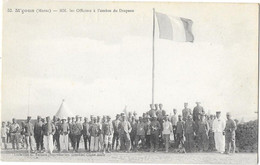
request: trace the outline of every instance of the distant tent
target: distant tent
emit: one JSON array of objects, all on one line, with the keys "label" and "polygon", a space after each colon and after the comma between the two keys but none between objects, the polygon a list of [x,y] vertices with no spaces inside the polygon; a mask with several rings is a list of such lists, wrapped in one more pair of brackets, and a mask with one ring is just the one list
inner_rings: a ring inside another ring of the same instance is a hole
[{"label": "distant tent", "polygon": [[60,118],[65,118],[75,116],[73,114],[66,105],[65,102],[65,100],[63,99],[58,111],[57,112],[55,116],[57,116],[55,117],[62,119]]}]

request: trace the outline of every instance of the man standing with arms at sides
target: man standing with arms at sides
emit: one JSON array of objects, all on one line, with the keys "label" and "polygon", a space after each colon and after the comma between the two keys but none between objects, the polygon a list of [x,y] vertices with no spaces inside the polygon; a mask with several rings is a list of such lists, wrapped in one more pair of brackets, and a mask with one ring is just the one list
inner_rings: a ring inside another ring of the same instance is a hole
[{"label": "man standing with arms at sides", "polygon": [[203,151],[207,151],[208,149],[208,135],[209,127],[208,123],[205,119],[205,114],[201,114],[201,121],[199,121],[198,137],[199,141],[199,148],[200,152]]},{"label": "man standing with arms at sides", "polygon": [[178,119],[177,114],[177,110],[175,109],[173,109],[173,115],[171,117],[171,123],[172,123],[174,138],[176,142],[177,137],[176,134],[176,132]]},{"label": "man standing with arms at sides", "polygon": [[9,121],[7,121],[7,125],[6,126],[8,130],[7,135],[7,143],[10,143],[11,141],[11,137],[10,130],[11,122]]},{"label": "man standing with arms at sides", "polygon": [[153,114],[152,116],[152,120],[150,125],[151,133],[150,141],[151,143],[151,147],[150,152],[157,152],[159,147],[159,135],[161,128],[161,126],[159,122],[157,121],[156,114]]},{"label": "man standing with arms at sides", "polygon": [[119,140],[119,133],[118,126],[120,122],[119,119],[120,115],[118,113],[116,116],[116,119],[112,121],[113,127],[114,132],[112,142],[112,149],[114,149],[114,145],[116,141],[116,146],[115,150],[117,151],[118,150]]},{"label": "man standing with arms at sides", "polygon": [[69,138],[68,139],[69,129],[69,125],[66,121],[66,118],[62,118],[61,121],[61,123],[59,129],[60,139],[59,137],[60,141],[60,147],[61,151],[63,151],[68,152],[69,144],[68,140]]},{"label": "man standing with arms at sides", "polygon": [[165,116],[163,124],[163,129],[162,133],[165,144],[165,151],[168,152],[169,147],[170,135],[172,132],[172,125],[170,121],[169,122],[169,117],[167,116]]},{"label": "man standing with arms at sides", "polygon": [[71,146],[72,148],[72,140],[73,142],[71,133],[72,123],[72,118],[70,117],[66,118],[69,120],[67,121],[69,128],[69,133],[68,135],[69,139],[69,143],[70,143],[68,146],[68,152],[70,149]]},{"label": "man standing with arms at sides", "polygon": [[227,154],[231,153],[230,152],[232,146],[232,153],[235,153],[236,148],[235,141],[235,130],[237,129],[236,122],[232,119],[231,118],[231,114],[228,112],[226,115],[227,119],[226,124],[225,133],[226,149],[225,153]]},{"label": "man standing with arms at sides", "polygon": [[[7,149],[7,134],[8,130],[6,126],[6,123],[4,122],[2,122],[1,131],[1,136],[2,144],[4,144],[4,149]],[[2,146],[1,147],[2,149]]]},{"label": "man standing with arms at sides", "polygon": [[83,130],[82,129],[84,142],[85,151],[91,150],[90,149],[90,135],[89,131],[90,125],[87,117],[84,117]]},{"label": "man standing with arms at sides", "polygon": [[17,123],[15,118],[12,119],[12,124],[10,126],[10,133],[11,137],[12,147],[15,151],[15,149],[19,150],[19,131],[20,127],[18,123]]},{"label": "man standing with arms at sides", "polygon": [[200,120],[200,114],[204,114],[205,113],[204,109],[200,104],[200,102],[196,102],[197,106],[195,108],[194,106],[193,113],[193,121],[194,121],[196,126],[195,131],[197,134],[198,130],[198,123]]},{"label": "man standing with arms at sides", "polygon": [[46,124],[43,125],[43,136],[44,134],[43,140],[45,151],[46,153],[46,149],[51,155],[53,151],[53,136],[55,133],[55,127],[53,123],[51,121],[49,116],[47,117],[46,118]]},{"label": "man standing with arms at sides", "polygon": [[43,133],[42,128],[43,124],[41,120],[41,117],[39,116],[37,116],[37,120],[34,126],[34,136],[36,143],[37,151],[38,151],[42,152],[43,148]]},{"label": "man standing with arms at sides", "polygon": [[176,148],[178,148],[181,142],[183,147],[184,143],[183,145],[184,134],[184,124],[185,124],[183,120],[182,122],[182,116],[180,115],[178,115],[178,120],[176,130]]},{"label": "man standing with arms at sides", "polygon": [[184,103],[184,109],[182,110],[183,120],[185,122],[186,122],[189,115],[192,115],[192,112],[190,108],[188,108],[188,103]]},{"label": "man standing with arms at sides", "polygon": [[97,116],[97,123],[99,131],[98,136],[99,147],[99,151],[103,151],[103,147],[104,145],[103,141],[103,137],[102,122],[104,121],[101,121],[101,116]]},{"label": "man standing with arms at sides", "polygon": [[74,140],[75,144],[74,149],[75,152],[78,152],[80,140],[81,139],[82,131],[83,128],[82,125],[79,120],[79,116],[77,114],[75,124],[73,124],[72,129],[73,127]]},{"label": "man standing with arms at sides", "polygon": [[102,126],[103,127],[102,130],[103,128],[104,138],[104,149],[103,151],[105,154],[106,150],[109,154],[111,150],[112,137],[114,132],[113,127],[111,120],[111,117],[110,116],[106,116],[108,117],[104,119],[104,122]]},{"label": "man standing with arms at sides", "polygon": [[137,129],[137,122],[135,118],[133,117],[132,116],[131,121],[129,121],[131,125],[132,130],[131,131],[130,135],[131,143],[131,149],[133,149],[135,145],[135,140]]},{"label": "man standing with arms at sides", "polygon": [[215,149],[215,143],[213,129],[214,116],[212,115],[211,114],[208,122],[209,126],[209,151],[214,151]]},{"label": "man standing with arms at sides", "polygon": [[90,152],[94,152],[98,151],[99,147],[98,148],[99,144],[99,139],[98,141],[99,137],[98,136],[99,130],[98,126],[96,122],[96,120],[97,122],[96,117],[93,116],[92,120],[93,120],[92,122],[94,123],[90,124],[89,131],[91,139],[90,142]]},{"label": "man standing with arms at sides", "polygon": [[139,120],[137,126],[137,130],[135,140],[135,144],[134,148],[135,152],[138,151],[138,144],[141,139],[142,149],[144,149],[145,145],[145,124],[142,117],[139,117]]},{"label": "man standing with arms at sides", "polygon": [[35,152],[35,148],[36,148],[35,144],[34,133],[34,128],[32,123],[31,122],[31,118],[29,115],[27,118],[27,121],[26,121],[24,129],[25,129],[25,135],[26,143],[28,147],[28,149],[32,151],[33,152]]},{"label": "man standing with arms at sides", "polygon": [[145,123],[144,121],[145,127],[145,139],[146,145],[145,146],[148,151],[150,150],[151,144],[151,140],[150,142],[151,138],[151,131],[150,126],[151,122],[149,117],[147,114],[147,117],[146,115],[144,119]]},{"label": "man standing with arms at sides", "polygon": [[55,127],[55,134],[53,136],[53,145],[54,143],[54,146],[56,141],[56,146],[58,151],[60,152],[60,140],[59,139],[60,135],[58,130],[60,126],[59,127],[60,124],[57,119],[56,116],[53,116],[53,123]]},{"label": "man standing with arms at sides", "polygon": [[216,113],[216,118],[213,123],[213,128],[215,143],[216,148],[218,152],[223,153],[224,153],[225,149],[225,128],[226,124],[224,120],[222,119],[221,118],[221,112],[219,111],[217,112]]},{"label": "man standing with arms at sides", "polygon": [[195,124],[193,120],[192,121],[192,116],[190,115],[188,115],[187,121],[185,123],[185,128],[184,126],[186,141],[186,148],[185,148],[187,152],[193,152],[194,150],[194,136],[195,132],[194,130]]},{"label": "man standing with arms at sides", "polygon": [[150,111],[149,109],[148,113],[150,117],[154,114],[156,113],[154,106],[154,104],[150,104]]},{"label": "man standing with arms at sides", "polygon": [[126,119],[126,117],[124,113],[122,116],[122,120],[119,124],[118,129],[119,127],[119,134],[120,140],[121,150],[126,152],[130,152],[130,143],[131,145],[130,135],[131,129],[132,131],[131,125]]}]

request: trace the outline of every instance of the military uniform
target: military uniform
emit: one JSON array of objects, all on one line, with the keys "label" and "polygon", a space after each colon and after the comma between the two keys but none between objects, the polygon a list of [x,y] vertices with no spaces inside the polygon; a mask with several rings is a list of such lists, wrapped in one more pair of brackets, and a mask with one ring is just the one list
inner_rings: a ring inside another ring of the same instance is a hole
[{"label": "military uniform", "polygon": [[181,142],[182,144],[183,146],[184,144],[183,145],[184,141],[184,136],[183,138],[184,134],[184,123],[185,125],[184,121],[180,120],[182,121],[178,121],[177,123],[176,130],[176,145],[175,143],[176,147],[177,148],[178,148]]},{"label": "military uniform", "polygon": [[208,120],[209,128],[209,135],[208,133],[209,137],[209,151],[214,151],[215,149],[215,144],[214,135],[212,127],[213,127],[213,123],[214,119],[210,119]]},{"label": "military uniform", "polygon": [[28,122],[26,122],[24,127],[25,133],[24,131],[26,143],[28,150],[30,146],[30,150],[32,151],[35,151],[36,146],[35,146],[34,131],[34,127],[32,123]]},{"label": "military uniform", "polygon": [[131,123],[131,127],[132,129],[130,133],[131,145],[132,150],[135,145],[135,140],[137,129],[137,123],[134,119]]},{"label": "military uniform", "polygon": [[65,122],[63,123],[61,123],[59,127],[59,132],[60,136],[59,141],[60,139],[60,150],[63,151],[68,151],[69,145],[69,139],[68,135],[70,130],[69,129],[69,124]]},{"label": "military uniform", "polygon": [[12,123],[10,126],[10,131],[12,146],[13,149],[19,149],[19,131],[20,127],[18,123]]},{"label": "military uniform", "polygon": [[42,128],[43,124],[42,121],[37,121],[34,126],[34,137],[36,142],[36,146],[38,151],[41,150],[45,149],[43,147],[43,135]]},{"label": "military uniform", "polygon": [[91,139],[89,131],[90,125],[88,122],[84,122],[83,125],[83,130],[82,130],[84,142],[84,146],[86,151],[90,149],[90,141]]},{"label": "military uniform", "polygon": [[137,123],[137,128],[135,140],[135,144],[134,149],[137,151],[138,144],[141,139],[142,148],[144,149],[145,143],[145,123],[141,121],[139,121],[138,125]]},{"label": "military uniform", "polygon": [[194,137],[195,129],[195,125],[194,121],[190,120],[188,120],[185,122],[185,126],[184,127],[186,140],[185,144],[185,148],[187,152],[191,152],[194,151]]},{"label": "military uniform", "polygon": [[52,153],[53,151],[53,136],[55,133],[55,127],[53,123],[49,122],[49,124],[47,121],[47,123],[43,125],[43,133],[44,137],[43,138],[43,142],[45,150],[48,150],[46,151]]},{"label": "military uniform", "polygon": [[120,122],[118,118],[117,120],[114,120],[112,121],[114,133],[113,134],[112,145],[112,149],[114,149],[114,145],[116,142],[116,150],[117,150],[119,143],[119,132],[118,127]]},{"label": "military uniform", "polygon": [[207,151],[208,149],[208,136],[209,126],[207,122],[205,121],[199,121],[198,125],[199,127],[198,131],[199,147],[200,151]]},{"label": "military uniform", "polygon": [[131,131],[132,130],[131,125],[128,121],[121,121],[119,124],[118,129],[119,127],[119,134],[120,140],[121,150],[125,150],[129,152],[130,150],[130,143],[131,145],[130,139],[131,141],[130,136],[130,134],[129,134]]},{"label": "military uniform", "polygon": [[226,151],[226,153],[229,153],[232,147],[232,152],[235,153],[235,147],[236,149],[235,140],[235,130],[237,129],[236,122],[234,120],[230,119],[229,118],[226,122],[225,133]]},{"label": "military uniform", "polygon": [[58,130],[60,126],[60,123],[58,121],[54,121],[53,124],[55,127],[55,134],[53,136],[53,145],[54,143],[54,146],[56,141],[56,146],[58,151],[60,151],[60,139],[59,141],[60,135]]},{"label": "military uniform", "polygon": [[103,127],[102,130],[103,128],[104,140],[104,146],[105,144],[104,153],[107,149],[108,152],[110,152],[112,141],[114,131],[113,126],[111,121],[103,123]]},{"label": "military uniform", "polygon": [[89,128],[90,138],[91,136],[90,145],[90,151],[93,152],[93,151],[95,152],[99,150],[99,129],[97,123],[92,123]]},{"label": "military uniform", "polygon": [[77,152],[79,147],[80,140],[82,133],[82,128],[83,130],[82,125],[79,121],[76,122],[72,124],[71,132],[73,140],[73,150]]},{"label": "military uniform", "polygon": [[161,128],[161,126],[159,122],[156,119],[154,120],[150,123],[151,136],[150,138],[151,146],[151,150],[149,151],[153,151],[154,149],[155,153],[158,149],[159,147],[159,135]]},{"label": "military uniform", "polygon": [[192,112],[190,108],[184,108],[182,111],[183,121],[185,121],[186,122],[189,115],[192,115]]}]

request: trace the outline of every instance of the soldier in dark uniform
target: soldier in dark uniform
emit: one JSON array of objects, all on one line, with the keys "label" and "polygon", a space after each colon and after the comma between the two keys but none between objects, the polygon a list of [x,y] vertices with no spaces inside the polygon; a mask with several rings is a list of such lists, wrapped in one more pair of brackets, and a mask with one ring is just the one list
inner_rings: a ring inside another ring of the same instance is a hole
[{"label": "soldier in dark uniform", "polygon": [[191,152],[194,151],[194,143],[195,125],[194,121],[192,120],[192,116],[190,115],[188,115],[187,121],[185,123],[185,128],[184,126],[186,140],[185,144],[185,148],[187,152]]},{"label": "soldier in dark uniform", "polygon": [[225,153],[228,154],[230,153],[231,147],[232,149],[231,153],[235,153],[236,148],[235,141],[235,131],[237,128],[236,123],[232,118],[231,120],[231,115],[232,114],[228,113],[226,115],[227,118],[225,130],[225,137],[226,149]]},{"label": "soldier in dark uniform", "polygon": [[60,139],[59,141],[60,135],[58,130],[60,126],[59,127],[60,124],[57,119],[56,116],[53,116],[53,123],[55,127],[55,134],[53,136],[53,145],[54,143],[54,146],[56,141],[56,146],[58,151],[60,151]]},{"label": "soldier in dark uniform", "polygon": [[115,150],[117,151],[119,143],[119,132],[118,127],[120,120],[119,119],[120,115],[118,113],[116,116],[116,119],[112,121],[114,131],[113,135],[112,144],[112,149],[114,149],[114,145],[116,142],[116,146]]},{"label": "soldier in dark uniform", "polygon": [[157,152],[159,147],[159,135],[161,128],[161,126],[159,122],[157,121],[156,114],[153,114],[152,116],[152,120],[150,124],[151,135],[150,137],[151,147],[150,152]]},{"label": "soldier in dark uniform", "polygon": [[149,109],[148,114],[151,118],[152,115],[156,113],[154,106],[154,104],[150,104],[150,111]]},{"label": "soldier in dark uniform", "polygon": [[83,129],[82,133],[83,131],[84,146],[86,151],[90,150],[90,138],[91,140],[89,130],[90,125],[88,121],[88,117],[87,119],[85,116],[83,125]]},{"label": "soldier in dark uniform", "polygon": [[43,151],[44,147],[43,149],[43,132],[42,128],[43,122],[42,124],[41,117],[39,116],[37,116],[37,120],[34,126],[34,136],[36,143],[37,151]]},{"label": "soldier in dark uniform", "polygon": [[201,114],[201,121],[199,121],[198,125],[199,127],[198,132],[199,148],[200,151],[206,151],[208,150],[209,138],[208,136],[209,128],[208,122],[205,119],[205,114]]},{"label": "soldier in dark uniform", "polygon": [[188,108],[188,103],[184,103],[184,109],[182,110],[183,120],[184,121],[186,121],[189,115],[192,115],[192,112],[190,108]]},{"label": "soldier in dark uniform", "polygon": [[183,147],[184,143],[184,139],[183,141],[184,137],[184,126],[185,128],[184,124],[185,124],[183,120],[182,122],[182,116],[180,115],[178,115],[178,120],[176,128],[176,148],[178,148],[181,142]]}]

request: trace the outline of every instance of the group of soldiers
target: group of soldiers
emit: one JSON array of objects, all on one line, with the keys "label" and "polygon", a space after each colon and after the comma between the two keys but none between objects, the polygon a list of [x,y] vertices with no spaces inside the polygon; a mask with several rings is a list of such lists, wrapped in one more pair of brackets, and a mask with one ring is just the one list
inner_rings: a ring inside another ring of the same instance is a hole
[{"label": "group of soldiers", "polygon": [[204,109],[197,101],[193,111],[188,107],[188,103],[184,103],[184,108],[181,115],[177,115],[177,110],[173,109],[173,115],[168,115],[161,104],[150,104],[150,110],[142,114],[139,118],[136,113],[125,113],[117,114],[115,120],[112,121],[110,116],[90,116],[90,120],[86,117],[82,118],[81,116],[71,117],[64,117],[58,118],[55,116],[51,119],[49,116],[45,118],[37,117],[37,121],[33,124],[29,115],[27,121],[20,124],[13,118],[11,123],[2,122],[1,132],[2,142],[6,148],[6,143],[11,141],[13,150],[18,150],[21,137],[25,143],[28,151],[33,152],[45,152],[52,153],[55,147],[58,152],[70,152],[68,151],[79,152],[80,142],[83,142],[85,151],[96,152],[106,152],[117,151],[130,152],[145,151],[156,152],[161,149],[169,153],[169,148],[175,151],[193,152],[217,151],[221,153],[226,153],[235,152],[235,137],[236,123],[231,118],[231,113],[226,114],[227,120],[221,118],[221,112],[216,112],[216,115],[206,115]]}]

